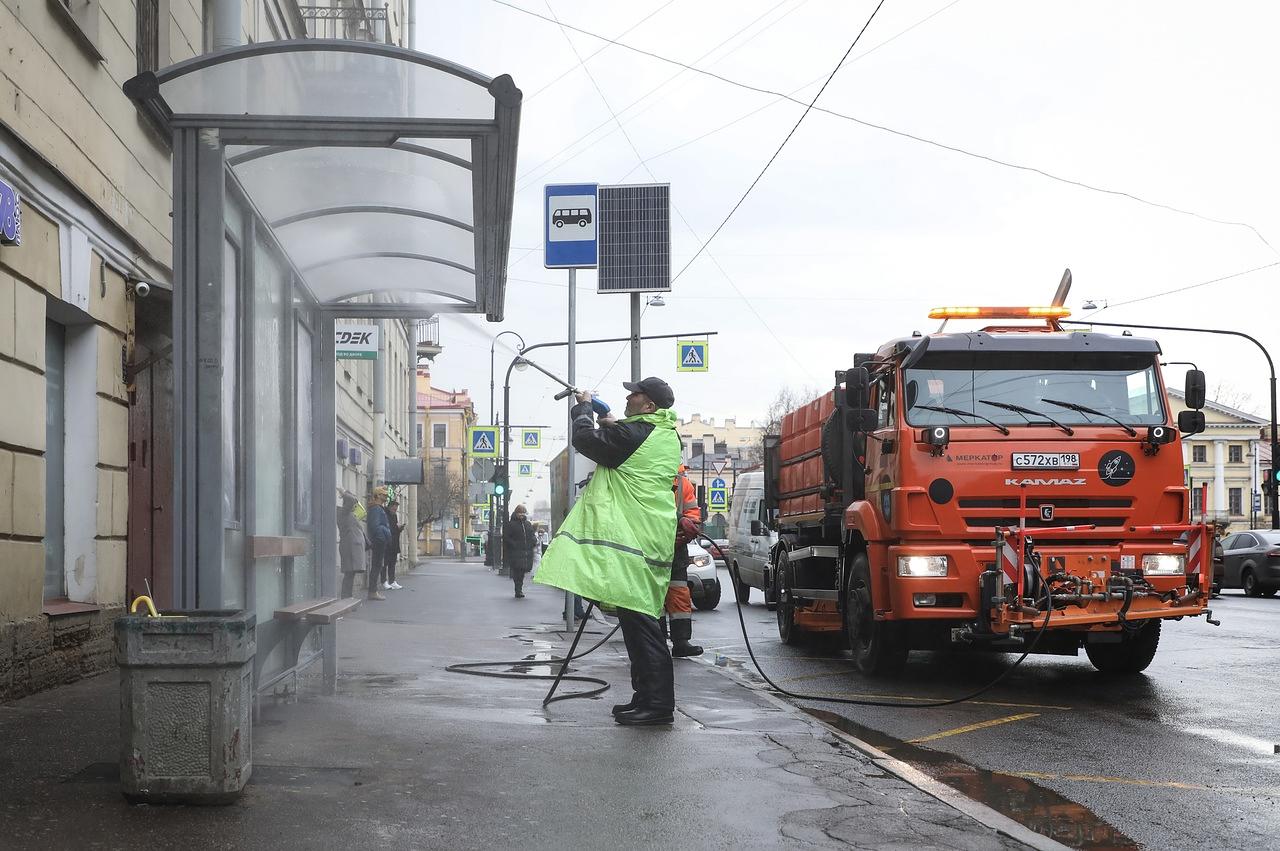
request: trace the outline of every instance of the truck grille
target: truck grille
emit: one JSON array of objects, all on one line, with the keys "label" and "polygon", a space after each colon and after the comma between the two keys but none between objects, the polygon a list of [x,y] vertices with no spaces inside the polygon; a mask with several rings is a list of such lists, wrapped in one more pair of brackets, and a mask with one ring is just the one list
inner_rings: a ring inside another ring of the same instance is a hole
[{"label": "truck grille", "polygon": [[[1031,528],[1055,528],[1077,525],[1095,525],[1100,528],[1122,527],[1128,519],[1134,501],[1128,498],[1055,497],[1048,498],[1028,497],[1026,527]],[[959,498],[958,503],[965,524],[971,529],[989,529],[999,526],[1019,526],[1018,510],[1021,502],[1018,497],[994,497],[990,498]],[[1054,519],[1047,521],[1042,519],[1039,512],[1040,505],[1054,505]]]}]

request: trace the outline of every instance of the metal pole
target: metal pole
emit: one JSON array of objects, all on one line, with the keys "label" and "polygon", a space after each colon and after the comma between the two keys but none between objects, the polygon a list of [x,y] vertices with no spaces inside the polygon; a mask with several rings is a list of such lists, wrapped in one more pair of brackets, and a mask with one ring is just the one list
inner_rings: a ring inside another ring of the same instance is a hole
[{"label": "metal pole", "polygon": [[[1277,394],[1276,373],[1274,363],[1267,349],[1255,338],[1242,332],[1230,330],[1126,323],[1094,322],[1071,320],[1060,320],[1060,324],[1083,325],[1096,325],[1106,327],[1150,329],[1205,333],[1240,337],[1249,341],[1259,348],[1266,359],[1270,373],[1270,428],[1271,458],[1268,474],[1272,482],[1276,483],[1276,471],[1280,469],[1280,434],[1277,434]],[[1273,499],[1271,514],[1272,530],[1280,530],[1280,498]]]},{"label": "metal pole", "polygon": [[641,317],[641,293],[630,293],[631,344],[631,381],[636,382],[642,380],[641,367],[641,339],[640,335]]},{"label": "metal pole", "polygon": [[[567,362],[568,382],[576,387],[576,269],[570,268],[568,272]],[[566,415],[568,420],[566,462],[568,492],[566,502],[567,509],[571,510],[575,500],[575,451],[573,446],[572,419],[571,415]],[[573,629],[573,609],[574,595],[566,590],[564,602],[564,620],[566,632]],[[578,401],[571,395],[567,400],[569,412]]]}]

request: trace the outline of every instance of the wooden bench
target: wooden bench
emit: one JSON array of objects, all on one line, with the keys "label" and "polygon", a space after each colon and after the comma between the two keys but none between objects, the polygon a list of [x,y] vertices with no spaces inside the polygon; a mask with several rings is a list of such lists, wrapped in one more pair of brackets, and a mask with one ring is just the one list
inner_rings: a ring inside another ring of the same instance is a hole
[{"label": "wooden bench", "polygon": [[[309,634],[315,626],[333,626],[344,616],[358,609],[363,601],[359,597],[344,598],[320,598],[302,601],[275,610],[270,628],[259,625],[256,670],[259,694],[295,674],[315,660],[317,653],[306,659],[300,659]],[[260,679],[261,665],[281,643],[285,647],[286,665],[281,672],[264,682]],[[336,684],[336,661],[325,658],[325,692],[332,693]]]}]

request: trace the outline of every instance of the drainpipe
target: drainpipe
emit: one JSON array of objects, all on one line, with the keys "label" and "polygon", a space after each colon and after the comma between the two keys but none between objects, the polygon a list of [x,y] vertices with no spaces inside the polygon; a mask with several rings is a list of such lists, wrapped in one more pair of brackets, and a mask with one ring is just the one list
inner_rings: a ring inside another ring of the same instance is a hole
[{"label": "drainpipe", "polygon": [[410,50],[417,50],[416,23],[417,0],[407,0],[407,22],[408,34],[407,43]]},{"label": "drainpipe", "polygon": [[378,356],[374,363],[373,395],[374,432],[372,437],[373,449],[373,483],[375,487],[385,483],[385,451],[384,442],[386,427],[386,398],[387,384],[386,373],[387,345],[387,330],[385,320],[377,320],[379,343]]},{"label": "drainpipe", "polygon": [[242,43],[241,4],[240,0],[215,0],[212,4],[213,22],[213,41],[212,50],[215,52],[238,46]]}]

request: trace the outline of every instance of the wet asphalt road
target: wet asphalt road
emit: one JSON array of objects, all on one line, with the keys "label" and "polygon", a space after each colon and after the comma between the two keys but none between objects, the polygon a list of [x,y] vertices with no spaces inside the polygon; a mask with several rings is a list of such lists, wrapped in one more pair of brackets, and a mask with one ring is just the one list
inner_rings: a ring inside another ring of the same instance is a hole
[{"label": "wet asphalt road", "polygon": [[[1280,598],[1247,599],[1238,591],[1229,591],[1212,606],[1220,628],[1199,619],[1165,623],[1157,658],[1144,674],[1120,679],[1101,676],[1084,657],[1031,656],[996,688],[971,702],[944,708],[884,708],[795,701],[850,732],[1060,842],[1080,848],[1280,848],[1280,705]],[[913,653],[903,676],[880,681],[857,675],[848,659],[831,645],[790,649],[779,642],[774,618],[757,589],[743,612],[758,660],[777,684],[799,693],[874,698],[898,696],[908,703],[962,696],[997,678],[1018,657],[1001,655]],[[695,641],[728,658],[730,668],[752,677],[726,572],[721,572],[726,595],[716,611],[695,613]]]}]

